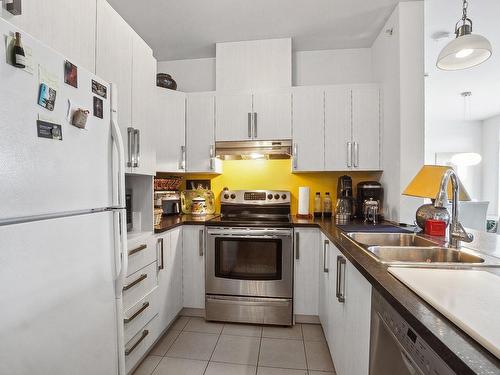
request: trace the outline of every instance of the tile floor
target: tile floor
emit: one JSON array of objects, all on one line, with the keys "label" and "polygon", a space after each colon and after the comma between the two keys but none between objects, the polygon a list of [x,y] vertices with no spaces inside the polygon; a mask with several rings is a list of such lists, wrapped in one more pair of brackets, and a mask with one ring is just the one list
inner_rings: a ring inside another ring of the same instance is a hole
[{"label": "tile floor", "polygon": [[320,325],[298,324],[290,328],[247,325],[241,324],[227,324],[207,322],[201,318],[180,317],[157,344],[133,375],[336,375],[322,329]]}]

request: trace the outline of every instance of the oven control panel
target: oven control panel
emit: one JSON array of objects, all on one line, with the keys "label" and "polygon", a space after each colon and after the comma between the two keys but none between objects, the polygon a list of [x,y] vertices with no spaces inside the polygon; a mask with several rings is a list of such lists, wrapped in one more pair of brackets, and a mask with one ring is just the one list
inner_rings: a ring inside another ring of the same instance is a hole
[{"label": "oven control panel", "polygon": [[230,190],[224,189],[221,194],[221,203],[250,204],[258,204],[262,205],[269,204],[290,204],[291,200],[291,194],[289,191],[267,190]]}]

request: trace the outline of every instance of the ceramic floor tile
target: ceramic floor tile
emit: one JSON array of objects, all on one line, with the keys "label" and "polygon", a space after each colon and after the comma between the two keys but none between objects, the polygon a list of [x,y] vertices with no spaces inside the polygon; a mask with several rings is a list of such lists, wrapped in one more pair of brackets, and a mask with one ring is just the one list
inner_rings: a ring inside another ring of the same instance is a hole
[{"label": "ceramic floor tile", "polygon": [[167,352],[166,357],[176,357],[190,359],[209,360],[218,339],[219,335],[215,334],[198,333],[190,332],[182,332]]},{"label": "ceramic floor tile", "polygon": [[176,358],[164,357],[156,368],[152,375],[203,375],[207,365],[208,361],[203,361],[188,359]]},{"label": "ceramic floor tile", "polygon": [[306,363],[303,340],[276,339],[270,338],[262,338],[258,366],[297,369],[306,369]]},{"label": "ceramic floor tile", "polygon": [[221,335],[218,342],[215,350],[211,359],[212,361],[248,365],[257,365],[259,353],[260,338],[256,337],[235,336]]},{"label": "ceramic floor tile", "polygon": [[165,356],[165,355],[175,340],[181,332],[179,331],[173,330],[169,330],[159,341],[152,350],[150,354],[155,355],[161,356]]},{"label": "ceramic floor tile", "polygon": [[258,367],[257,374],[258,375],[307,375],[307,371],[305,370],[300,370],[284,369],[280,368],[262,367]]},{"label": "ceramic floor tile", "polygon": [[335,370],[333,364],[328,347],[326,342],[305,342],[305,346],[307,359],[307,365],[310,370],[322,371],[331,372]]},{"label": "ceramic floor tile", "polygon": [[311,371],[311,369],[308,373],[310,374],[308,375],[336,375],[336,373],[335,372],[331,372],[315,371]]},{"label": "ceramic floor tile", "polygon": [[326,341],[321,325],[317,324],[302,324],[302,329],[304,341]]},{"label": "ceramic floor tile", "polygon": [[162,357],[160,356],[148,355],[143,361],[133,374],[134,375],[151,375],[153,371],[157,366],[162,359]]},{"label": "ceramic floor tile", "polygon": [[172,330],[182,331],[190,319],[189,317],[181,316],[175,322],[170,328]]},{"label": "ceramic floor tile", "polygon": [[197,317],[192,317],[189,321],[184,328],[184,331],[194,332],[207,333],[220,334],[224,325],[225,324],[219,323],[209,322],[205,321],[205,319]]},{"label": "ceramic floor tile", "polygon": [[255,375],[256,371],[256,367],[254,366],[234,364],[224,363],[210,362],[206,371],[204,375]]},{"label": "ceramic floor tile", "polygon": [[261,337],[262,333],[262,327],[256,325],[234,324],[225,324],[222,333],[224,335],[248,336],[253,337]]},{"label": "ceramic floor tile", "polygon": [[297,324],[291,327],[285,327],[265,326],[263,329],[262,337],[274,338],[287,339],[293,339],[302,340],[302,335],[301,324]]}]

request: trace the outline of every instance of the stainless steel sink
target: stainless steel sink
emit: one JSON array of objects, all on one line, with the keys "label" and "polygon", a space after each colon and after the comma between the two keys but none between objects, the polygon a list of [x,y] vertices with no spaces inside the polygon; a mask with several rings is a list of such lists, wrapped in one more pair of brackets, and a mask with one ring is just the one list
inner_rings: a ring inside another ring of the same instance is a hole
[{"label": "stainless steel sink", "polygon": [[428,247],[432,246],[434,247],[440,245],[437,243],[429,240],[415,235],[416,234],[386,233],[355,232],[346,234],[355,241],[363,245],[370,246],[389,246],[396,247],[407,246]]},{"label": "stainless steel sink", "polygon": [[454,264],[458,263],[463,264],[480,264],[486,261],[482,258],[464,251],[445,247],[408,247],[386,246],[371,246],[366,249],[375,256],[380,262],[389,264],[396,263],[422,263],[426,265],[429,265],[437,263],[442,264]]}]

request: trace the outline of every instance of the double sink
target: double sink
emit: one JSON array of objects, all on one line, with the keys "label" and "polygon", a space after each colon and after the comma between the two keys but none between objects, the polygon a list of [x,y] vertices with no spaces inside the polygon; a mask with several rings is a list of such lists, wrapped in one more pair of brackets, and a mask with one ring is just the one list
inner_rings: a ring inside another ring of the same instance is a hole
[{"label": "double sink", "polygon": [[457,249],[445,247],[436,242],[416,235],[411,233],[388,233],[355,232],[344,234],[353,240],[378,261],[385,264],[395,265],[447,267],[468,266],[500,266],[500,259],[491,257],[466,248]]}]

